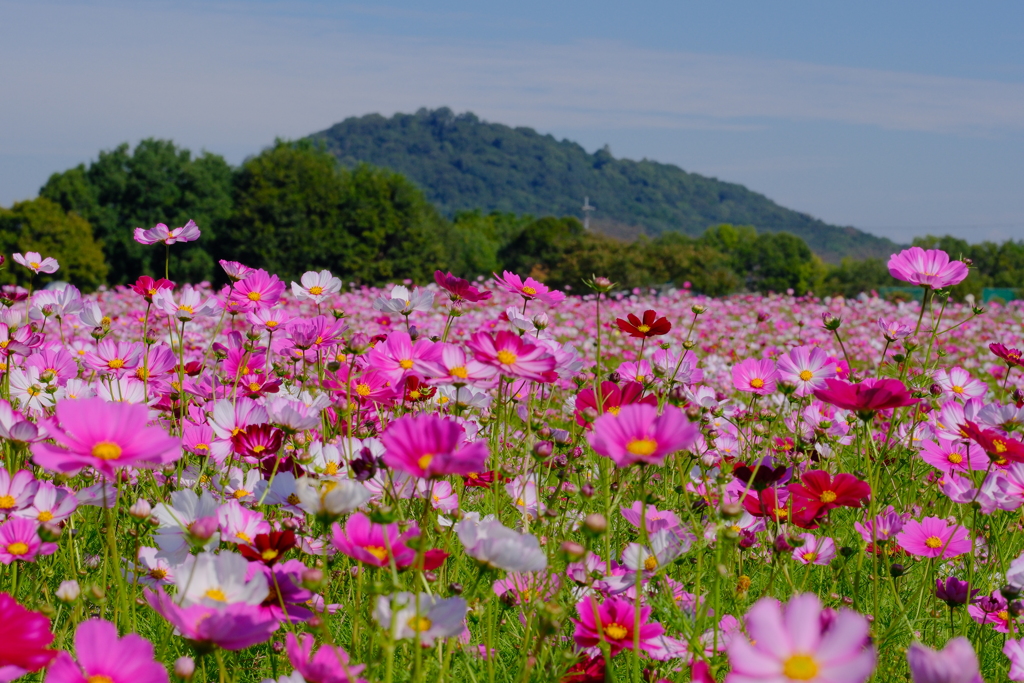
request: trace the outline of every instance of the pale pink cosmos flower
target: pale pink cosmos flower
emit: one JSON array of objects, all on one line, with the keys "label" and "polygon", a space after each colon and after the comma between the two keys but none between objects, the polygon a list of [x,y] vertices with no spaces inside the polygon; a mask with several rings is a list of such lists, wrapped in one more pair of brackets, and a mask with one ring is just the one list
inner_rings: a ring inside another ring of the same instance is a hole
[{"label": "pale pink cosmos flower", "polygon": [[885,339],[890,342],[894,342],[909,336],[913,333],[913,327],[897,320],[887,321],[880,317],[877,321],[878,326],[882,332]]},{"label": "pale pink cosmos flower", "polygon": [[470,384],[485,384],[490,382],[497,373],[497,369],[490,365],[486,365],[474,359],[468,357],[464,349],[457,344],[443,343],[437,345],[441,349],[434,362],[428,365],[421,366],[427,375],[428,382],[432,384],[449,384],[460,387]]},{"label": "pale pink cosmos flower", "polygon": [[779,378],[779,374],[773,361],[769,359],[760,359],[748,358],[732,367],[732,374],[734,386],[741,391],[762,396],[773,393],[776,388],[776,383]]},{"label": "pale pink cosmos flower", "polygon": [[[829,355],[823,350],[817,347],[799,346],[779,358],[777,365],[778,374],[782,381],[790,383],[796,387],[794,395],[800,397],[812,394],[815,389],[826,387],[825,379],[836,377],[835,367],[830,361]],[[739,386],[740,390],[747,390]]]},{"label": "pale pink cosmos flower", "polygon": [[745,618],[747,637],[737,634],[729,643],[728,652],[731,669],[724,683],[751,683],[801,681],[861,683],[869,678],[875,666],[876,654],[870,640],[867,618],[849,609],[842,609],[831,618],[826,618],[817,595],[806,593],[794,596],[784,608],[775,598],[761,598],[747,613]]},{"label": "pale pink cosmos flower", "polygon": [[278,620],[259,606],[241,602],[231,603],[219,608],[200,604],[183,607],[176,604],[174,599],[164,592],[146,589],[145,596],[148,604],[175,627],[184,638],[202,647],[219,647],[232,651],[242,650],[269,639],[278,627]]},{"label": "pale pink cosmos flower", "polygon": [[155,467],[175,461],[181,456],[180,440],[169,436],[160,428],[147,426],[149,409],[144,405],[121,403],[108,403],[100,398],[64,400],[57,403],[56,414],[60,427],[52,430],[51,436],[59,445],[44,443],[33,444],[32,450],[36,464],[51,471],[62,473],[74,473],[89,465],[111,479],[118,469],[126,467]]},{"label": "pale pink cosmos flower", "polygon": [[680,409],[674,406],[666,406],[664,414],[659,416],[656,406],[640,403],[621,406],[618,414],[607,413],[599,417],[586,437],[591,446],[597,453],[613,460],[618,467],[626,467],[638,462],[661,465],[667,455],[693,446],[699,433],[698,426],[690,423]]},{"label": "pale pink cosmos flower", "polygon": [[449,474],[466,475],[487,470],[486,463],[489,454],[487,444],[482,441],[466,442],[466,430],[454,420],[430,414],[404,416],[391,422],[381,437],[385,450],[383,458],[386,466],[419,478],[429,478]]},{"label": "pale pink cosmos flower", "polygon": [[809,533],[805,533],[800,536],[804,542],[802,546],[794,548],[792,552],[793,559],[802,564],[829,565],[836,555],[836,547],[832,538],[826,537],[819,538]]},{"label": "pale pink cosmos flower", "polygon": [[898,544],[908,553],[915,556],[933,558],[941,557],[945,560],[971,551],[972,543],[969,532],[965,527],[950,523],[940,517],[926,517],[919,521],[911,519],[905,523],[902,530],[896,537]]},{"label": "pale pink cosmos flower", "polygon": [[425,312],[431,310],[435,297],[434,292],[416,287],[411,293],[405,285],[396,285],[391,291],[388,298],[381,296],[374,301],[373,308],[383,312],[398,313],[407,316],[414,312]]},{"label": "pale pink cosmos flower", "polygon": [[388,376],[393,384],[398,384],[410,375],[424,376],[436,376],[441,372],[436,362],[441,352],[441,346],[428,339],[421,338],[413,342],[409,334],[402,332],[391,332],[385,341],[374,346],[367,356],[368,365],[374,370]]},{"label": "pale pink cosmos flower", "polygon": [[284,641],[290,663],[301,676],[303,680],[312,683],[343,683],[356,682],[356,678],[366,665],[349,665],[349,655],[340,647],[324,644],[313,654],[314,637],[307,633],[298,638],[292,633],[287,633]]},{"label": "pale pink cosmos flower", "polygon": [[40,273],[51,274],[57,271],[59,267],[57,260],[51,257],[42,258],[40,254],[36,252],[28,252],[23,255],[20,253],[15,253],[11,256],[15,262],[29,269],[36,274]]},{"label": "pale pink cosmos flower", "polygon": [[1017,640],[1007,639],[1002,649],[1002,653],[1010,660],[1010,669],[1008,673],[1009,679],[1013,681],[1024,681],[1024,639]]},{"label": "pale pink cosmos flower", "polygon": [[[59,523],[67,520],[78,507],[78,501],[74,491],[64,486],[59,487],[48,481],[41,481],[30,505],[13,513],[16,516],[33,519],[41,523]],[[4,497],[0,496],[0,505]]]},{"label": "pale pink cosmos flower", "polygon": [[467,610],[467,602],[460,597],[444,598],[434,595],[422,593],[417,595],[407,592],[401,592],[389,596],[385,595],[379,596],[373,612],[373,617],[386,633],[393,630],[396,639],[412,639],[425,646],[432,646],[436,640],[460,635],[465,629],[464,621]]},{"label": "pale pink cosmos flower", "polygon": [[39,525],[35,520],[19,517],[11,517],[0,526],[0,563],[8,565],[15,561],[21,561],[34,562],[37,555],[49,555],[55,552],[58,546],[54,543],[43,542],[38,535]]},{"label": "pale pink cosmos flower", "polygon": [[913,683],[985,683],[980,675],[977,656],[969,641],[963,636],[948,641],[942,650],[934,650],[918,642],[914,642],[907,648],[907,657]]},{"label": "pale pink cosmos flower", "polygon": [[155,660],[153,644],[133,632],[120,639],[113,623],[99,619],[91,619],[78,625],[75,636],[76,662],[68,652],[60,652],[47,671],[44,683],[167,683],[169,679],[164,665]]},{"label": "pale pink cosmos flower", "polygon": [[[673,529],[679,527],[679,519],[672,510],[659,510],[653,505],[648,504],[644,521],[648,534],[664,529]],[[632,525],[639,528],[641,524],[641,512],[644,506],[641,501],[634,501],[630,508],[621,508],[620,511],[624,518]]]},{"label": "pale pink cosmos flower", "polygon": [[963,473],[970,470],[985,470],[989,465],[988,458],[979,447],[969,448],[964,441],[951,441],[940,437],[937,441],[923,439],[919,444],[920,448],[919,455],[926,462],[944,473],[956,472]]},{"label": "pale pink cosmos flower", "polygon": [[943,393],[953,398],[964,401],[974,398],[983,398],[989,388],[983,382],[971,376],[967,370],[959,367],[936,370],[933,376],[933,380],[942,389]]},{"label": "pale pink cosmos flower", "polygon": [[967,267],[962,261],[950,261],[948,253],[941,250],[925,250],[919,247],[912,247],[897,254],[892,255],[888,263],[889,272],[894,278],[917,285],[940,289],[958,284],[966,278],[969,272]]},{"label": "pale pink cosmos flower", "polygon": [[6,468],[0,467],[0,515],[7,515],[28,508],[32,502],[40,484],[29,470],[19,470],[12,477]]},{"label": "pale pink cosmos flower", "polygon": [[308,300],[319,305],[331,295],[340,291],[342,283],[340,279],[332,275],[329,270],[309,271],[303,274],[300,279],[301,283],[291,282],[291,292],[299,301]]},{"label": "pale pink cosmos flower", "polygon": [[171,289],[162,289],[153,295],[153,303],[154,307],[179,321],[190,321],[197,317],[207,317],[215,315],[219,308],[217,300],[212,297],[203,298],[202,294],[190,285],[185,285],[180,292],[177,301]]},{"label": "pale pink cosmos flower", "polygon": [[150,245],[161,242],[167,245],[194,241],[199,239],[201,232],[193,220],[189,220],[184,226],[172,229],[160,222],[152,228],[148,229],[136,227],[133,234],[134,240],[142,245]]}]

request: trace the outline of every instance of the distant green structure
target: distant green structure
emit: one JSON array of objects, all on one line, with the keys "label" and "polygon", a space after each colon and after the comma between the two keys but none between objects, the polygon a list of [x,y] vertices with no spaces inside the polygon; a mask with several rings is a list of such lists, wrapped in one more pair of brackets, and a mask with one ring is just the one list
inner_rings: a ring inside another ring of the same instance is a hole
[{"label": "distant green structure", "polygon": [[982,289],[982,299],[983,303],[988,303],[994,300],[999,300],[1006,302],[1020,299],[1018,295],[1019,290],[1014,288],[989,288],[987,287]]}]

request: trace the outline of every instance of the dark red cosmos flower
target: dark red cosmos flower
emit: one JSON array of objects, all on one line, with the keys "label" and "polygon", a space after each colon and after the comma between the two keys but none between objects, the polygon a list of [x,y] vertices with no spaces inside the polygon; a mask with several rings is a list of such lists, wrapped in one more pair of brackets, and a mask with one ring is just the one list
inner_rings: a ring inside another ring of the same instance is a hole
[{"label": "dark red cosmos flower", "polygon": [[155,280],[151,277],[143,275],[135,283],[130,286],[132,290],[144,298],[147,302],[152,303],[153,297],[158,291],[165,289],[173,289],[175,285],[172,281],[162,278]]},{"label": "dark red cosmos flower", "polygon": [[25,289],[16,285],[3,285],[0,289],[0,300],[8,304],[8,305],[23,301],[27,299],[30,293]]},{"label": "dark red cosmos flower", "polygon": [[[603,409],[598,414],[608,413],[617,414],[622,406],[637,403],[645,403],[651,405],[657,405],[657,398],[653,395],[643,396],[643,385],[636,382],[629,382],[621,387],[609,381],[601,382],[601,389]],[[590,426],[583,416],[583,411],[587,408],[598,409],[593,388],[588,387],[577,395],[575,407],[575,417],[578,424],[582,426]]]},{"label": "dark red cosmos flower", "polygon": [[621,331],[634,338],[644,339],[656,336],[660,336],[668,333],[672,326],[665,316],[658,318],[655,310],[645,310],[642,319],[633,314],[627,314],[627,320],[616,319],[616,324]]},{"label": "dark red cosmos flower", "polygon": [[1004,361],[1010,367],[1021,367],[1024,363],[1024,353],[1018,349],[1014,348],[1011,349],[1002,344],[996,343],[991,343],[989,347],[992,353]]},{"label": "dark red cosmos flower", "polygon": [[801,482],[789,484],[788,489],[793,497],[799,500],[800,504],[794,504],[794,508],[799,507],[815,508],[823,513],[838,507],[847,507],[858,508],[862,506],[862,500],[870,496],[871,490],[869,484],[849,474],[843,473],[838,474],[833,478],[825,471],[813,470],[804,473],[801,477]]},{"label": "dark red cosmos flower", "polygon": [[767,488],[762,490],[747,492],[743,499],[743,505],[747,512],[756,517],[767,517],[774,521],[788,521],[789,515],[788,507],[784,504],[780,504],[776,490],[772,488]]},{"label": "dark red cosmos flower", "polygon": [[407,377],[405,393],[405,401],[410,402],[424,402],[430,400],[436,393],[437,389],[424,383],[416,376]]},{"label": "dark red cosmos flower", "polygon": [[437,269],[434,275],[435,282],[444,290],[448,293],[450,299],[454,302],[468,301],[474,303],[487,300],[492,297],[492,292],[485,290],[481,291],[466,280],[453,275],[451,272],[445,273]]},{"label": "dark red cosmos flower", "polygon": [[997,465],[1005,465],[1009,462],[1024,462],[1024,443],[991,429],[984,429],[974,422],[969,420],[960,426],[961,433],[981,447]]},{"label": "dark red cosmos flower", "polygon": [[464,483],[466,487],[478,487],[490,489],[497,476],[493,471],[487,471],[478,473],[471,473],[463,476]]},{"label": "dark red cosmos flower", "polygon": [[770,461],[763,461],[752,466],[741,464],[736,467],[733,473],[736,478],[742,481],[752,490],[759,491],[775,484],[789,477],[790,469],[783,465],[772,467]]},{"label": "dark red cosmos flower", "polygon": [[231,438],[233,448],[236,453],[242,456],[262,460],[276,454],[281,447],[283,439],[283,432],[269,424],[264,423],[249,426],[235,434]]},{"label": "dark red cosmos flower", "polygon": [[837,407],[857,412],[862,418],[879,410],[889,409],[917,404],[920,400],[913,397],[903,383],[895,379],[866,379],[859,383],[852,383],[835,379],[825,379],[826,388],[814,390],[814,394],[816,398]]},{"label": "dark red cosmos flower", "polygon": [[559,682],[561,683],[604,683],[606,680],[606,663],[603,656],[599,655],[595,657],[589,657],[578,662],[568,669],[566,673]]},{"label": "dark red cosmos flower", "polygon": [[289,530],[259,534],[255,537],[251,545],[238,545],[238,552],[251,561],[259,562],[267,566],[272,566],[290,549],[296,546],[296,537],[294,531]]}]

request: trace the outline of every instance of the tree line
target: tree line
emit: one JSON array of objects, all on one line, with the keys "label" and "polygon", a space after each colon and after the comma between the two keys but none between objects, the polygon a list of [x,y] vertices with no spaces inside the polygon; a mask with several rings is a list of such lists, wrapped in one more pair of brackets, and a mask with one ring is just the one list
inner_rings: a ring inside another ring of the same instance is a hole
[{"label": "tree line", "polygon": [[[133,281],[140,274],[161,275],[165,256],[163,250],[134,242],[131,229],[165,223],[175,228],[193,218],[204,232],[200,241],[175,245],[170,252],[172,276],[181,282],[222,281],[218,259],[236,260],[295,280],[306,270],[327,268],[346,281],[373,285],[405,279],[427,283],[437,268],[470,278],[505,269],[533,276],[559,288],[579,291],[583,279],[602,274],[626,288],[672,285],[715,296],[742,291],[857,295],[861,292],[897,284],[881,259],[845,260],[839,265],[824,264],[799,237],[783,232],[760,232],[749,226],[715,225],[696,238],[672,232],[626,242],[585,230],[576,218],[475,211],[443,217],[418,187],[399,173],[366,165],[345,169],[324,149],[308,141],[278,142],[233,168],[222,157],[205,151],[197,156],[168,140],[146,139],[131,150],[127,144],[100,153],[97,159],[51,176],[36,198],[0,211],[0,247],[3,253],[37,251],[57,258],[63,266],[54,278],[68,280],[86,290]],[[972,259],[975,271],[955,293],[961,296],[988,286],[1016,287],[1024,271],[1024,242],[970,244],[948,237],[918,239],[917,243]],[[9,267],[0,273],[0,282],[24,280],[28,274]]]}]

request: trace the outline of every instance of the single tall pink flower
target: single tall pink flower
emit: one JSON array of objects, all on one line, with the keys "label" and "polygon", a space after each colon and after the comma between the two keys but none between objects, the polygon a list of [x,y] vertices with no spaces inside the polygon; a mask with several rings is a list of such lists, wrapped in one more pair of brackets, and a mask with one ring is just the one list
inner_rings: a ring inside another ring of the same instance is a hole
[{"label": "single tall pink flower", "polygon": [[386,465],[394,469],[421,478],[431,478],[439,475],[454,474],[464,475],[485,471],[488,452],[487,444],[481,441],[465,443],[466,435],[464,428],[454,420],[431,414],[414,416],[408,415],[391,422],[381,438],[385,451],[383,458]]},{"label": "single tall pink flower", "polygon": [[491,366],[504,376],[547,383],[556,381],[558,376],[555,370],[556,360],[543,345],[530,343],[518,335],[507,331],[499,331],[495,336],[484,332],[477,332],[467,343],[467,347],[473,351],[475,359],[485,365]]},{"label": "single tall pink flower", "polygon": [[160,223],[149,229],[135,227],[133,236],[136,242],[145,245],[150,245],[162,242],[166,245],[171,245],[180,242],[188,242],[198,240],[201,234],[199,229],[193,220],[189,220],[184,226],[171,229],[167,225]]},{"label": "single tall pink flower", "polygon": [[[52,643],[54,636],[50,628],[50,622],[43,614],[28,610],[7,593],[0,593],[0,680],[11,680],[29,671],[36,671],[49,664],[58,651],[46,648]],[[11,669],[20,669],[20,673]]]},{"label": "single tall pink flower", "polygon": [[799,346],[779,358],[777,368],[782,381],[792,384],[796,387],[795,395],[801,397],[813,393],[814,389],[825,387],[824,379],[836,377],[835,366],[831,363],[829,355],[823,350],[817,347]]},{"label": "single tall pink flower", "polygon": [[286,288],[286,284],[275,275],[269,274],[266,270],[258,269],[249,273],[244,280],[237,282],[232,289],[229,297],[227,310],[247,312],[254,310],[271,307],[278,302]]},{"label": "single tall pink flower", "polygon": [[503,271],[503,275],[499,276],[494,272],[494,278],[499,287],[513,294],[517,294],[528,300],[539,299],[550,306],[556,306],[565,299],[565,294],[555,290],[550,290],[547,286],[529,276],[524,280],[519,276],[509,271]]},{"label": "single tall pink flower", "polygon": [[779,378],[779,374],[773,361],[769,359],[757,359],[749,358],[732,367],[733,384],[738,390],[762,396],[773,393],[776,388],[776,383]]},{"label": "single tall pink flower", "polygon": [[611,459],[620,467],[626,467],[638,462],[659,465],[663,463],[666,456],[674,452],[688,448],[693,445],[699,433],[697,425],[690,423],[679,408],[670,405],[665,408],[664,414],[658,416],[656,406],[640,403],[623,405],[617,414],[605,413],[595,421],[593,431],[587,434],[587,440],[597,453]]},{"label": "single tall pink flower", "polygon": [[894,278],[917,285],[940,289],[958,284],[966,278],[969,272],[967,267],[962,261],[950,261],[948,253],[941,250],[925,250],[919,247],[912,247],[897,254],[892,255],[888,263],[889,272]]},{"label": "single tall pink flower", "polygon": [[747,612],[745,620],[748,638],[738,634],[729,642],[728,651],[731,669],[724,683],[750,683],[804,681],[820,683],[861,683],[869,678],[874,668],[876,659],[874,647],[870,643],[867,620],[863,615],[848,609],[840,610],[833,619],[824,619],[821,603],[816,595],[804,593],[793,597],[785,607],[773,598],[762,598]]},{"label": "single tall pink flower", "polygon": [[51,257],[42,258],[40,254],[36,252],[27,252],[26,254],[14,253],[12,257],[15,262],[31,270],[37,274],[41,272],[47,274],[51,274],[57,271],[59,267],[57,260]]},{"label": "single tall pink flower", "polygon": [[[607,642],[612,658],[625,649],[633,650],[635,645],[636,609],[633,601],[616,598],[608,598],[600,605],[596,607],[596,599],[588,595],[576,605],[580,619],[571,619],[576,625],[574,641],[581,648],[599,647],[602,642]],[[641,607],[640,612],[639,644],[642,651],[649,651],[655,648],[655,640],[664,633],[664,629],[660,623],[648,621],[651,611],[651,607]]]},{"label": "single tall pink flower", "polygon": [[[420,535],[419,527],[415,523],[403,533],[399,532],[397,523],[385,525],[372,523],[363,513],[355,513],[347,520],[344,530],[336,522],[332,527],[332,543],[343,554],[365,564],[380,567],[388,566],[393,559],[397,568],[402,569],[414,564],[417,552],[404,542]],[[448,556],[446,552],[438,550],[425,550],[424,569],[431,570],[440,566]]]},{"label": "single tall pink flower", "polygon": [[926,517],[920,521],[910,520],[905,523],[903,529],[896,537],[898,544],[908,553],[915,556],[933,558],[941,557],[945,560],[971,551],[972,543],[968,530],[962,526],[951,524],[939,517]]},{"label": "single tall pink flower", "polygon": [[119,639],[117,629],[112,623],[99,619],[92,619],[79,624],[75,636],[76,662],[68,652],[60,652],[47,672],[43,683],[168,683],[168,674],[163,665],[154,659],[154,648],[149,641],[136,634],[129,634]]},{"label": "single tall pink flower", "polygon": [[31,445],[35,463],[51,472],[72,473],[90,465],[109,478],[113,478],[117,469],[125,467],[154,467],[178,460],[181,454],[180,440],[169,436],[159,427],[148,427],[148,410],[145,404],[109,403],[100,398],[58,401],[56,415],[61,428],[53,427],[51,436],[59,445],[39,443]]}]

